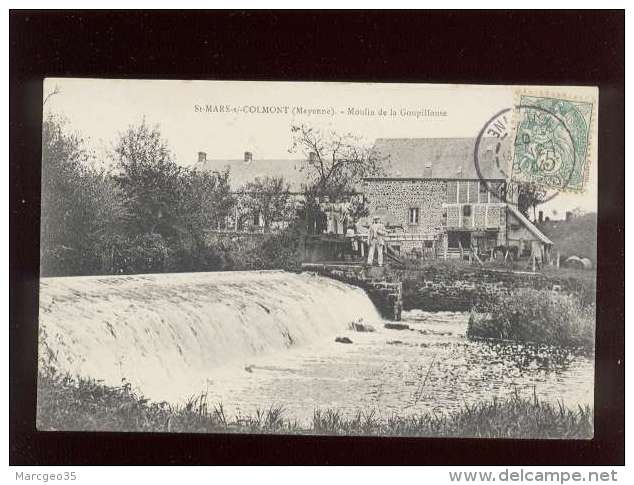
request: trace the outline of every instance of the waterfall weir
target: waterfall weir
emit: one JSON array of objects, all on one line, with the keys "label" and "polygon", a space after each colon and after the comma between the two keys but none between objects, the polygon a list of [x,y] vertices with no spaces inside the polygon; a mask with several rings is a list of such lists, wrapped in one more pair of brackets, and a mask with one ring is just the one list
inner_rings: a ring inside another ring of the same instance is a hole
[{"label": "waterfall weir", "polygon": [[230,272],[42,278],[40,288],[40,359],[69,374],[101,380],[108,385],[120,385],[124,378],[149,398],[157,400],[179,400],[203,390],[204,384],[217,369],[243,366],[251,357],[285,351],[289,348],[332,339],[352,321],[362,318],[367,322],[376,322],[381,318],[363,290],[324,277],[275,271],[253,271],[249,272]]}]

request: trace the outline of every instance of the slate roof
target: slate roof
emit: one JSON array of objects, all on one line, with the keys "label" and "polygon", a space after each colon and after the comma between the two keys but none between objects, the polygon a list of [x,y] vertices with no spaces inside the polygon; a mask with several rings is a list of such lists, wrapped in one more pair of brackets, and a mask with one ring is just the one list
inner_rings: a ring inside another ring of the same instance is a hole
[{"label": "slate roof", "polygon": [[510,212],[534,235],[543,243],[549,245],[554,245],[553,241],[550,239],[531,222],[518,210],[511,204],[507,204],[507,207]]},{"label": "slate roof", "polygon": [[[380,155],[387,157],[385,168],[387,178],[423,178],[444,179],[448,178],[477,179],[478,175],[474,162],[475,138],[378,138],[375,143],[374,147]],[[254,159],[249,162],[239,159],[208,160],[193,164],[194,168],[210,171],[219,171],[229,167],[232,188],[235,190],[258,177],[284,176],[291,186],[291,191],[299,193],[306,180],[306,172],[299,171],[304,161],[300,159]],[[501,179],[505,177],[496,166],[497,139],[485,138],[481,141],[479,163],[482,176],[489,179]]]},{"label": "slate roof", "polygon": [[[389,168],[387,172],[387,177],[400,178],[422,178],[445,179],[449,178],[470,179],[478,179],[478,173],[476,169],[474,155],[476,138],[380,138],[376,140],[374,148],[380,155],[389,157]],[[503,151],[505,145],[501,144],[498,149],[498,140],[494,138],[483,138],[480,143],[478,160],[482,177],[489,179],[504,179],[505,175],[496,167],[496,150]]]},{"label": "slate roof", "polygon": [[219,171],[224,170],[227,166],[230,170],[230,181],[232,189],[236,190],[243,186],[248,182],[253,181],[256,177],[263,178],[267,176],[272,177],[276,177],[283,176],[290,185],[292,192],[300,192],[302,183],[305,183],[306,179],[305,173],[299,170],[304,161],[297,159],[254,159],[249,162],[245,162],[244,159],[222,160],[211,160],[209,159],[204,162],[195,163],[192,168],[208,171]]}]

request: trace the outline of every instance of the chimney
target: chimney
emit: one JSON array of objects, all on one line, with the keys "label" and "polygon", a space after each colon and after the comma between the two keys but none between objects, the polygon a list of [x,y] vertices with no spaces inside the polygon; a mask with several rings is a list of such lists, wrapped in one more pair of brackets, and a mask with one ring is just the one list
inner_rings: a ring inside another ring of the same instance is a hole
[{"label": "chimney", "polygon": [[252,161],[253,157],[252,153],[247,151],[245,152],[244,153],[244,161],[245,163],[249,163]]},{"label": "chimney", "polygon": [[543,222],[543,211],[539,210],[541,211],[538,211],[538,222],[541,223]]},{"label": "chimney", "polygon": [[312,163],[317,161],[317,153],[315,152],[310,152],[309,155],[309,161]]},{"label": "chimney", "polygon": [[206,152],[200,151],[198,153],[198,163],[202,163],[206,162]]},{"label": "chimney", "polygon": [[573,218],[573,214],[572,211],[566,211],[565,219],[567,223],[569,221]]},{"label": "chimney", "polygon": [[432,175],[432,166],[431,162],[427,162],[424,169],[423,176],[427,178],[431,177]]}]

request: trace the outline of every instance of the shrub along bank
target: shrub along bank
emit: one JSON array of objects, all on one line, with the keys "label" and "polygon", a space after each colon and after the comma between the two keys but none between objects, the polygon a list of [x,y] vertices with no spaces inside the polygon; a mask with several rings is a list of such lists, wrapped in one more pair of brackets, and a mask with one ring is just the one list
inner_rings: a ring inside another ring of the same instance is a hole
[{"label": "shrub along bank", "polygon": [[561,294],[549,290],[519,289],[508,294],[500,295],[488,304],[487,313],[472,313],[469,320],[467,336],[471,338],[484,338],[519,341],[578,348],[589,351],[594,350],[595,332],[595,305],[582,305],[577,295]]},{"label": "shrub along bank", "polygon": [[519,272],[498,269],[482,268],[459,261],[434,261],[426,263],[424,268],[400,270],[390,270],[394,277],[403,281],[403,301],[405,310],[416,308],[432,311],[468,311],[474,307],[482,312],[501,295],[512,294],[523,288],[538,290],[557,290],[563,293],[576,295],[583,305],[593,305],[595,301],[596,286],[593,272],[577,272],[561,271],[547,267],[541,273]]}]

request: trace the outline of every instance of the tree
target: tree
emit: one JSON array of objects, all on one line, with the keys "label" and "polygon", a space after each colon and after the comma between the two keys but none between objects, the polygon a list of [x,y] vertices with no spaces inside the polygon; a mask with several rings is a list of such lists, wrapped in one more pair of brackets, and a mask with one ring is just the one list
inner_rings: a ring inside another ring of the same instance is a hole
[{"label": "tree", "polygon": [[365,177],[383,175],[384,163],[388,158],[381,156],[374,148],[364,144],[362,139],[349,133],[345,134],[340,134],[334,131],[326,133],[321,130],[302,124],[291,126],[292,147],[288,150],[292,153],[300,152],[304,155],[305,161],[302,170],[307,173],[309,181],[308,185],[305,189],[310,195],[318,198],[326,196],[333,202],[343,200],[347,194],[355,192],[358,183]]},{"label": "tree", "polygon": [[258,214],[262,216],[265,230],[270,229],[272,225],[283,222],[287,222],[293,215],[293,209],[291,202],[290,186],[283,177],[271,177],[267,176],[263,178],[256,177],[255,180],[246,184],[243,190],[244,198],[243,202],[250,215],[254,216]]},{"label": "tree", "polygon": [[127,203],[130,215],[129,228],[131,232],[142,233],[159,233],[166,237],[173,237],[175,226],[178,222],[176,210],[180,193],[181,176],[183,169],[171,160],[171,155],[166,141],[162,138],[158,125],[150,127],[144,118],[138,126],[129,126],[127,130],[120,134],[114,151],[117,164],[120,170],[118,181],[127,196]]},{"label": "tree", "polygon": [[533,210],[533,219],[536,220],[536,207],[545,201],[546,195],[546,191],[542,187],[535,183],[531,182],[523,182],[517,184],[517,203],[518,209],[524,216],[528,217],[528,212],[531,207]]},{"label": "tree", "polygon": [[43,101],[43,106],[45,106],[48,101],[49,101],[51,97],[61,93],[61,91],[58,85],[55,85],[52,91],[45,95]]},{"label": "tree", "polygon": [[348,215],[352,221],[356,222],[361,218],[369,216],[369,208],[364,196],[360,195],[352,198],[349,205],[348,210]]},{"label": "tree", "polygon": [[[172,160],[173,156],[157,125],[150,127],[144,118],[139,125],[129,127],[120,135],[114,151],[119,170],[118,181],[125,192],[129,213],[127,232],[131,241],[138,241],[147,249],[140,254],[156,251],[153,261],[165,261],[166,269],[182,271],[211,269],[207,264],[212,261],[213,269],[218,269],[220,258],[206,245],[206,232],[222,223],[226,218],[234,202],[230,189],[228,171],[211,173],[182,167]],[[166,246],[171,257],[163,258],[162,244]],[[154,235],[159,235],[162,241],[160,245]],[[147,239],[140,236],[153,235]]]},{"label": "tree", "polygon": [[326,226],[326,218],[321,208],[321,204],[326,198],[331,202],[342,202],[348,200],[357,193],[357,188],[364,177],[382,175],[388,159],[372,147],[366,144],[361,138],[350,133],[341,134],[334,131],[326,132],[302,124],[291,126],[291,153],[301,152],[305,158],[301,170],[307,173],[308,183],[303,187],[304,193],[303,206],[300,210],[307,232],[321,233]]},{"label": "tree", "polygon": [[61,275],[88,274],[104,271],[102,249],[115,237],[126,217],[124,195],[107,171],[93,169],[94,155],[87,149],[86,144],[79,134],[70,132],[65,119],[50,113],[43,121],[42,144],[41,253],[41,269],[43,275]]},{"label": "tree", "polygon": [[226,219],[235,202],[234,197],[231,192],[229,182],[229,171],[211,173],[188,169],[184,169],[180,174],[176,204],[173,210],[176,218],[173,222],[174,240],[181,255],[180,259],[181,265],[180,270],[220,269],[221,263],[218,255],[208,247],[206,236],[208,230],[222,225]]}]

